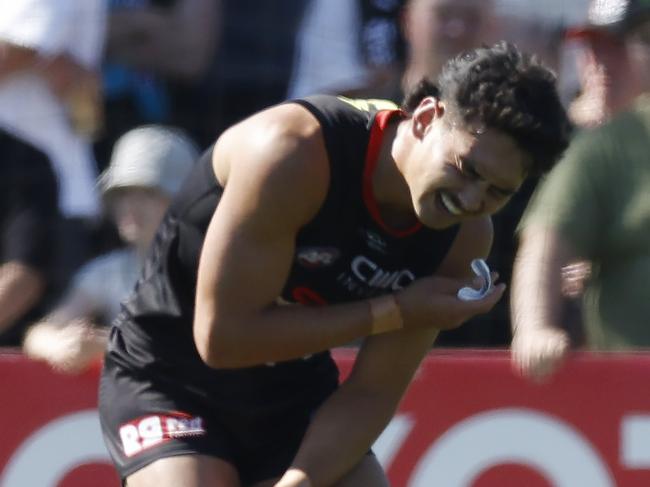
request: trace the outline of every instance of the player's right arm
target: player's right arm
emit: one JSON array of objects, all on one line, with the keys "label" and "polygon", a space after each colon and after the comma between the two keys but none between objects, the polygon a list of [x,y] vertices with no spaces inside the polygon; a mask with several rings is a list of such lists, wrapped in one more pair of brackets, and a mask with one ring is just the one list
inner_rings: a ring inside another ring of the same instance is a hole
[{"label": "player's right arm", "polygon": [[296,105],[283,105],[263,112],[235,126],[222,135],[215,147],[213,157],[215,172],[225,189],[207,230],[199,265],[194,326],[194,335],[198,351],[207,364],[214,367],[241,367],[296,358],[341,344],[367,334],[370,329],[370,315],[364,302],[324,309],[315,309],[299,306],[276,306],[276,298],[280,296],[292,263],[296,233],[316,214],[324,200],[329,182],[328,161],[318,123],[305,109]]}]

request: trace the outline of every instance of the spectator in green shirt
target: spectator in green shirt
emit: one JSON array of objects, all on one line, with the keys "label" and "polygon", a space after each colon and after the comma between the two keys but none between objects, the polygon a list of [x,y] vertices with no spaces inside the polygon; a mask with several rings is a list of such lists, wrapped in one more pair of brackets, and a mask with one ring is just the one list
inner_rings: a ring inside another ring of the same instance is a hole
[{"label": "spectator in green shirt", "polygon": [[564,159],[552,172],[537,192],[520,225],[521,242],[515,264],[512,293],[513,359],[516,367],[526,375],[540,379],[555,370],[570,348],[569,336],[561,320],[561,269],[567,263],[585,259],[592,263],[592,272],[583,297],[583,325],[587,348],[618,350],[650,346],[650,300],[647,293],[650,288],[650,71],[650,0],[630,0],[626,2],[597,1],[602,10],[597,18],[603,29],[625,33],[625,53],[630,59],[630,76],[638,77],[644,92],[629,109],[597,129],[583,132],[570,147]]}]

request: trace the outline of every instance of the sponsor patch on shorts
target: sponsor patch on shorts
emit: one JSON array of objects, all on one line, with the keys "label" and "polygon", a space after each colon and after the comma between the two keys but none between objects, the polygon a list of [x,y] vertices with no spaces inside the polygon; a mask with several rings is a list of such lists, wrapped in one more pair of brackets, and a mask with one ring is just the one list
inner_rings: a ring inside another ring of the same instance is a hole
[{"label": "sponsor patch on shorts", "polygon": [[194,417],[181,412],[145,416],[121,425],[119,429],[119,434],[125,456],[131,457],[151,448],[164,443],[173,439],[205,435],[206,431],[201,417]]}]

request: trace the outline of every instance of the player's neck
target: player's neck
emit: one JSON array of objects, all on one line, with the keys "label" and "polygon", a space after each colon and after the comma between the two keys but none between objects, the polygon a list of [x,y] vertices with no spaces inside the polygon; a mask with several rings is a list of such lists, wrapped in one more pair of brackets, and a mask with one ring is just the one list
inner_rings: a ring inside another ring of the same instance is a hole
[{"label": "player's neck", "polygon": [[405,129],[405,120],[391,122],[386,128],[375,170],[372,179],[374,196],[382,218],[385,223],[395,229],[407,228],[416,223],[417,219],[413,210],[410,192],[407,184],[398,166],[396,159],[400,151],[398,137],[398,133]]}]

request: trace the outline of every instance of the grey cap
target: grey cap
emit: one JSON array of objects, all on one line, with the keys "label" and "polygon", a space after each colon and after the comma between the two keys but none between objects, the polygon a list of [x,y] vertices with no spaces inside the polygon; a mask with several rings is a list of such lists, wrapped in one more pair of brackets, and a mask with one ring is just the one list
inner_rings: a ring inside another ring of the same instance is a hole
[{"label": "grey cap", "polygon": [[115,143],[109,165],[99,179],[99,186],[104,194],[114,189],[128,187],[142,187],[159,189],[172,197],[180,188],[181,184],[199,156],[198,148],[181,130],[158,125],[147,125],[130,130],[119,138]]},{"label": "grey cap", "polygon": [[588,35],[592,32],[603,31],[618,35],[623,35],[642,23],[650,19],[650,0],[592,0],[589,8],[587,20],[585,24],[568,30],[568,37],[577,37]]}]

